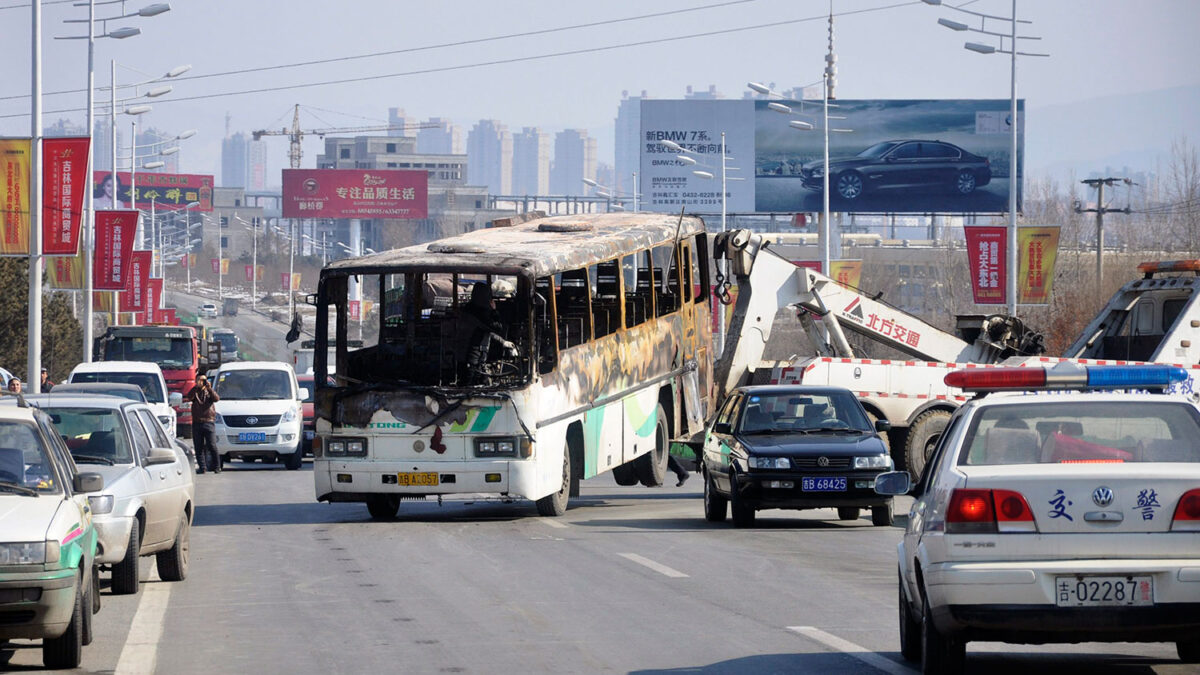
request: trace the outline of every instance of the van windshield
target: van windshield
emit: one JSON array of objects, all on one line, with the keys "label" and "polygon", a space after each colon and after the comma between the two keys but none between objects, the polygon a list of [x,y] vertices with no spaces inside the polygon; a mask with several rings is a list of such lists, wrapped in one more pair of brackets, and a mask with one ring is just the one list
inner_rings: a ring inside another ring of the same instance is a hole
[{"label": "van windshield", "polygon": [[145,396],[146,401],[152,403],[162,403],[166,401],[159,377],[151,373],[105,372],[80,372],[73,375],[71,381],[78,383],[86,383],[95,382],[133,384],[141,388]]},{"label": "van windshield", "polygon": [[288,399],[293,397],[290,378],[286,372],[275,370],[233,370],[219,373],[216,385],[216,393],[224,400]]}]

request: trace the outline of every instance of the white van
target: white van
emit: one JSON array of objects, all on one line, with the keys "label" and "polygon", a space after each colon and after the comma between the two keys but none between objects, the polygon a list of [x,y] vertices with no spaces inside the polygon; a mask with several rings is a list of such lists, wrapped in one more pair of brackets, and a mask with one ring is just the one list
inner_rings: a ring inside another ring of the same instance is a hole
[{"label": "white van", "polygon": [[78,364],[67,379],[71,383],[98,382],[135,384],[143,390],[147,402],[154,411],[156,417],[162,425],[169,438],[174,439],[176,435],[176,422],[177,418],[175,407],[182,405],[182,394],[168,391],[161,368],[156,363],[137,361],[98,361]]},{"label": "white van", "polygon": [[302,459],[302,401],[307,392],[299,389],[292,366],[283,362],[242,362],[223,363],[213,378],[214,389],[219,398],[215,405],[215,428],[217,451],[222,462],[234,459],[283,462],[288,470],[300,469]]}]

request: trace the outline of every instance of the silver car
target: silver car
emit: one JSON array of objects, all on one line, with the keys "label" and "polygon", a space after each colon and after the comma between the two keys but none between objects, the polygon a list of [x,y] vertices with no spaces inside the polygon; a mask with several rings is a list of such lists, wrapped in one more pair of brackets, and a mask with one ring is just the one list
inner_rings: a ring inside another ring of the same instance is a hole
[{"label": "silver car", "polygon": [[180,581],[186,577],[189,557],[189,536],[194,508],[193,474],[188,458],[167,437],[149,405],[117,397],[52,393],[26,397],[26,401],[47,411],[76,462],[104,476],[104,491],[89,497],[99,540],[96,562],[111,567],[113,592],[121,595],[139,591],[139,563],[142,556],[156,554],[159,576],[166,581]]}]

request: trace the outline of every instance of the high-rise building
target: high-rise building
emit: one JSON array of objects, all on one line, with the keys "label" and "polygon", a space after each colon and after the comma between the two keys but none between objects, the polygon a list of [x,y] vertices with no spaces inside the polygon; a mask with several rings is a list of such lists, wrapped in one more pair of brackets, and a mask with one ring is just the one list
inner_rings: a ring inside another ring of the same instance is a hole
[{"label": "high-rise building", "polygon": [[[93,137],[93,167],[95,171],[112,171],[112,126],[110,122],[111,118],[97,116],[95,123]],[[119,126],[117,132],[117,146],[121,147],[125,140]]]},{"label": "high-rise building", "polygon": [[535,127],[525,127],[522,131],[513,135],[513,152],[512,193],[518,195],[547,195],[550,191],[551,139],[550,135]]},{"label": "high-rise building", "polygon": [[248,187],[247,172],[248,165],[247,158],[248,145],[246,135],[240,131],[231,136],[227,136],[222,142],[221,165],[222,169],[220,187],[243,188]]},{"label": "high-rise building", "polygon": [[260,139],[256,140],[248,140],[246,153],[247,161],[247,170],[246,175],[247,183],[246,187],[248,191],[266,191],[269,187],[270,180],[268,174],[268,150],[266,142]]},{"label": "high-rise building", "polygon": [[615,122],[614,146],[615,173],[613,186],[619,195],[631,195],[635,189],[633,174],[639,171],[641,142],[640,133],[640,108],[642,100],[649,97],[644,89],[639,96],[629,97],[627,91],[623,91]]},{"label": "high-rise building", "polygon": [[404,108],[390,107],[388,111],[388,123],[393,128],[388,130],[387,135],[393,137],[415,137],[417,133],[418,120],[414,117],[406,116]]},{"label": "high-rise building", "polygon": [[550,190],[552,194],[567,195],[581,195],[585,193],[584,179],[595,180],[597,164],[597,144],[596,139],[589,137],[586,130],[576,129],[566,129],[555,136],[554,162],[551,171],[551,181]]},{"label": "high-rise building", "polygon": [[417,152],[424,154],[466,154],[466,149],[463,139],[462,128],[445,118],[430,118],[423,123],[416,133],[417,139]]},{"label": "high-rise building", "polygon": [[512,194],[512,179],[513,138],[506,125],[495,120],[480,120],[472,129],[468,135],[467,146],[469,180],[473,184],[487,187],[489,194]]}]

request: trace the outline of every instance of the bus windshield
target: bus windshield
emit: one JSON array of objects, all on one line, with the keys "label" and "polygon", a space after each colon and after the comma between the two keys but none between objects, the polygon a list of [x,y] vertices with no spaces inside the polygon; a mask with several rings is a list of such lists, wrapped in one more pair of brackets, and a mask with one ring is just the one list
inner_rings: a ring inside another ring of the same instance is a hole
[{"label": "bus windshield", "polygon": [[104,360],[125,360],[157,363],[162,369],[188,369],[194,364],[194,352],[192,340],[184,338],[146,337],[118,336],[106,342]]}]

